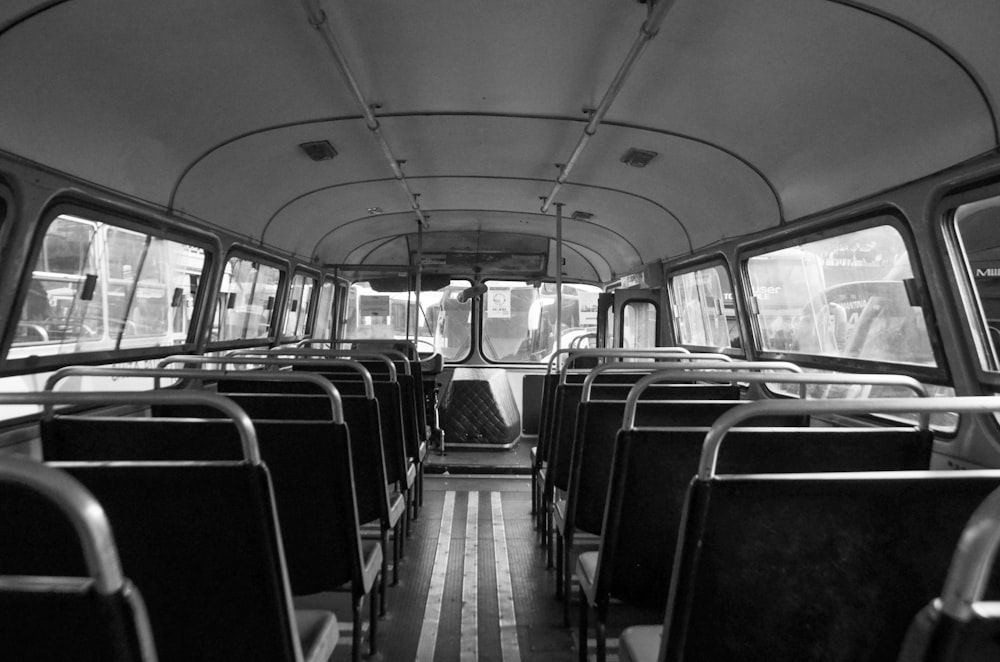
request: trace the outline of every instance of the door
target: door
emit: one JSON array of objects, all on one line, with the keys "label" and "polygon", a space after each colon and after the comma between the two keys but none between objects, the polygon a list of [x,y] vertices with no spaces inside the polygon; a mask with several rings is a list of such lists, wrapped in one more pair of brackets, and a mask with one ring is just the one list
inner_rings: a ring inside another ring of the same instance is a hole
[{"label": "door", "polygon": [[598,329],[600,346],[616,348],[651,347],[661,345],[662,333],[662,315],[661,292],[656,289],[621,289],[603,294],[599,302],[599,312]]}]

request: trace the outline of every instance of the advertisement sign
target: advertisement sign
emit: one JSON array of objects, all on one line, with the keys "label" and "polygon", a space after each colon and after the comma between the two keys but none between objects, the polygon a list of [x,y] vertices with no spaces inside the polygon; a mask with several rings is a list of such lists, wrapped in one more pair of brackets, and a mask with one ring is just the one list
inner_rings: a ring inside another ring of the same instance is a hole
[{"label": "advertisement sign", "polygon": [[511,292],[509,288],[499,289],[489,289],[486,295],[487,305],[487,316],[491,318],[501,318],[506,319],[511,317]]}]

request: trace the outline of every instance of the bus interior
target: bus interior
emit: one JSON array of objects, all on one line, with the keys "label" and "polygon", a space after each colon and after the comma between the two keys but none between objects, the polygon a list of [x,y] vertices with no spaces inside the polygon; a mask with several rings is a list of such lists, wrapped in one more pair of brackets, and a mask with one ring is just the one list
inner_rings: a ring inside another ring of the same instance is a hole
[{"label": "bus interior", "polygon": [[0,6],[0,626],[0,659],[267,662],[543,660],[826,660],[952,662],[998,658],[1000,579],[991,570],[1000,531],[1000,249],[1000,4],[995,0],[364,0],[10,0]]}]

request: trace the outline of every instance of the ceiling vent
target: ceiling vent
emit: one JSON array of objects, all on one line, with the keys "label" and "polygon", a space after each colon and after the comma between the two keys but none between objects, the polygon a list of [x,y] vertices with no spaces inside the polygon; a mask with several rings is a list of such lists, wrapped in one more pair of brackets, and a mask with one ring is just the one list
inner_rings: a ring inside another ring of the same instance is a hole
[{"label": "ceiling vent", "polygon": [[337,156],[337,151],[328,140],[322,141],[308,142],[299,145],[312,161],[320,161],[331,160]]},{"label": "ceiling vent", "polygon": [[571,215],[571,219],[578,221],[587,221],[593,218],[594,214],[592,213],[580,210],[576,210]]},{"label": "ceiling vent", "polygon": [[644,167],[656,157],[658,153],[653,151],[631,148],[622,156],[621,161],[627,165],[634,167]]}]

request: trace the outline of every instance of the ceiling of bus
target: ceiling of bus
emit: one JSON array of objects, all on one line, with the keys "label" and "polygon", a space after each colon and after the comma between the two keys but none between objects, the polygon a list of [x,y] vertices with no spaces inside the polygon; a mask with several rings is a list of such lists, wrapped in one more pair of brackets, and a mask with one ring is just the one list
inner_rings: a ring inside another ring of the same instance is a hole
[{"label": "ceiling of bus", "polygon": [[[1000,20],[997,0],[876,0],[676,0],[554,202],[563,203],[566,276],[602,281],[736,237],[782,225],[944,169],[996,149],[1000,71],[995,32]],[[0,6],[0,149],[161,207],[179,217],[218,227],[319,263],[405,264],[416,247],[417,218],[308,14],[299,0],[9,0]],[[321,0],[328,22],[364,97],[374,106],[383,134],[429,222],[424,238],[442,252],[475,237],[479,251],[514,251],[518,236],[548,237],[549,273],[554,271],[555,207],[543,213],[540,205],[582,135],[589,110],[597,105],[639,33],[647,8],[633,0],[420,0]],[[327,139],[339,153],[332,161],[312,162],[297,145]],[[645,169],[624,165],[620,157],[632,146],[659,154]]]}]

